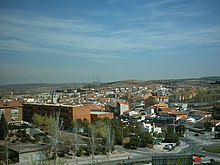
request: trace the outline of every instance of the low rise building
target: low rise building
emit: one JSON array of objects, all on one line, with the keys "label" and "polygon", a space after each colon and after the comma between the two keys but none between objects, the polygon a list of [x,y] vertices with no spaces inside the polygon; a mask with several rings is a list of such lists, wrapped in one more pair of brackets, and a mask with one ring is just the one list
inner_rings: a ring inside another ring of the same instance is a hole
[{"label": "low rise building", "polygon": [[122,101],[118,101],[116,106],[117,112],[116,111],[116,116],[122,115],[125,111],[129,110],[129,104],[126,102]]},{"label": "low rise building", "polygon": [[186,112],[174,111],[160,111],[159,110],[158,115],[160,119],[174,122],[179,120],[183,119],[185,120],[180,122],[184,122],[187,118],[187,114]]},{"label": "low rise building", "polygon": [[154,125],[156,124],[143,123],[143,126],[146,131],[150,133],[162,133],[161,127],[158,127]]},{"label": "low rise building", "polygon": [[189,112],[189,116],[197,120],[199,120],[203,118],[211,118],[212,116],[212,112],[199,110],[192,110]]},{"label": "low rise building", "polygon": [[22,122],[23,118],[22,117],[23,110],[23,106],[19,101],[13,100],[4,100],[6,101],[1,101],[0,104],[0,118],[3,112],[4,113],[6,121],[9,123],[18,122]]},{"label": "low rise building", "polygon": [[69,127],[71,126],[73,121],[77,119],[86,119],[90,122],[91,122],[91,118],[90,114],[91,106],[75,106],[69,105],[51,104],[23,104],[23,119],[26,121],[31,122],[32,120],[32,118],[35,113],[38,114],[43,115],[54,116],[58,114],[60,115],[60,119],[65,123],[63,124],[67,127]]},{"label": "low rise building", "polygon": [[92,121],[97,118],[106,118],[113,119],[114,117],[113,113],[111,112],[107,112],[95,111],[91,111],[91,121]]}]

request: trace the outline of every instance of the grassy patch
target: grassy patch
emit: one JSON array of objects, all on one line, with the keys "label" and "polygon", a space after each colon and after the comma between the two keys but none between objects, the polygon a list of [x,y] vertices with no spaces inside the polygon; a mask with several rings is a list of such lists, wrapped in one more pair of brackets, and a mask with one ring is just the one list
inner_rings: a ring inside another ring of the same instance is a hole
[{"label": "grassy patch", "polygon": [[203,150],[210,152],[216,153],[220,153],[220,146],[207,146],[202,148],[204,149]]}]

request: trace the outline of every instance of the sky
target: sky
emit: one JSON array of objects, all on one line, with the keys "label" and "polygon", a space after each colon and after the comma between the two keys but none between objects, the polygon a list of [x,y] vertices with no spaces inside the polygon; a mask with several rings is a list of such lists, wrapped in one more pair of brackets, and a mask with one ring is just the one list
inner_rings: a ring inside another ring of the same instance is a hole
[{"label": "sky", "polygon": [[195,78],[207,76],[220,76],[220,0],[156,0],[61,0],[0,0],[0,85],[7,84],[38,83],[57,83],[90,82],[97,79],[102,82],[107,82],[132,79],[141,80],[170,79]]}]

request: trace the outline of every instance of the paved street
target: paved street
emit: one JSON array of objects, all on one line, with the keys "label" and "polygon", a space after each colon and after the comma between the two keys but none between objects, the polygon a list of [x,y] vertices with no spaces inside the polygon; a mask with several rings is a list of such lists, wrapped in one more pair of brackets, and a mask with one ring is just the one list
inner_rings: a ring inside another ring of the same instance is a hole
[{"label": "paved street", "polygon": [[[115,146],[115,147],[118,151],[122,151],[115,154],[110,155],[109,159],[104,155],[99,155],[95,156],[95,161],[93,162],[91,157],[87,158],[87,157],[83,158],[73,159],[68,159],[65,161],[69,164],[113,164],[130,162],[135,161],[147,160],[151,160],[152,156],[176,155],[183,154],[183,155],[188,154],[188,155],[192,154],[206,156],[202,158],[205,159],[209,160],[211,159],[220,160],[220,154],[218,153],[211,153],[201,150],[202,147],[208,145],[216,144],[220,144],[220,140],[218,139],[212,139],[213,135],[213,133],[198,134],[200,135],[198,136],[194,136],[196,132],[192,132],[187,130],[187,136],[181,138],[181,144],[173,150],[171,151],[164,150],[163,147],[166,144],[159,145],[155,145],[155,149],[139,148],[136,150],[130,150],[126,149],[121,146]],[[27,163],[26,164],[30,163],[30,159]]]},{"label": "paved street", "polygon": [[220,154],[218,153],[210,153],[203,150],[201,148],[207,145],[220,144],[220,139],[213,139],[214,135],[212,132],[210,132],[203,134],[199,134],[199,136],[194,136],[196,132],[192,132],[187,130],[187,138],[185,137],[181,138],[181,145],[175,148],[175,150],[170,151],[164,150],[162,149],[164,145],[162,145],[158,148],[159,147],[154,147],[157,149],[153,149],[139,148],[136,150],[127,150],[120,146],[116,146],[116,148],[123,151],[127,153],[131,156],[129,160],[128,157],[121,158],[120,160],[111,159],[111,162],[105,163],[108,164],[115,164],[121,162],[139,161],[142,160],[151,160],[152,156],[159,155],[157,156],[171,155],[175,155],[184,154],[182,155],[188,154],[188,155],[192,154],[204,156],[202,159],[208,160],[212,159],[216,160],[220,160]]},{"label": "paved street", "polygon": [[188,153],[201,155],[206,156],[206,157],[220,160],[220,154],[218,153],[213,153],[207,152],[203,150],[202,151],[202,147],[216,144],[220,145],[220,139],[214,139],[214,133],[212,132],[207,132],[204,134],[199,134],[199,136],[194,136],[195,134],[194,132],[188,131],[187,132],[187,142],[185,137],[182,140],[186,141],[188,145],[190,147],[185,148],[180,152],[183,153]]}]

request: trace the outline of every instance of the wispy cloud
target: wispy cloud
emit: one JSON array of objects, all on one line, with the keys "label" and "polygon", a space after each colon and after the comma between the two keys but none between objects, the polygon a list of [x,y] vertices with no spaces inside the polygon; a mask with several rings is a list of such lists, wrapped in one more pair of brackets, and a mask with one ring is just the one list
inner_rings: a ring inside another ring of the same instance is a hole
[{"label": "wispy cloud", "polygon": [[201,10],[199,5],[197,4],[190,4],[186,3],[188,4],[177,4],[167,7],[166,10],[154,10],[153,13],[157,16],[164,17],[168,16],[169,18],[169,16],[186,17],[200,17],[206,15],[210,14],[209,13],[208,11]]},{"label": "wispy cloud", "polygon": [[[180,57],[184,60],[187,53],[189,59],[194,56],[188,71],[191,75],[193,69],[200,66],[196,65],[197,61],[201,56],[206,57],[202,62],[213,65],[209,71],[214,72],[218,71],[219,66],[215,59],[219,59],[218,55],[220,51],[220,22],[218,18],[219,12],[215,4],[220,4],[214,1],[214,5],[210,2],[193,0],[192,1],[160,0],[118,0],[102,1],[96,0],[100,3],[95,3],[88,0],[84,1],[79,0],[69,1],[68,5],[55,2],[53,4],[41,2],[37,2],[37,7],[35,1],[15,2],[20,5],[13,5],[10,0],[1,5],[0,20],[0,56],[2,60],[0,62],[0,74],[4,81],[13,82],[13,77],[21,82],[27,81],[32,75],[32,81],[36,81],[39,79],[47,81],[51,80],[56,82],[57,76],[64,79],[71,77],[84,75],[85,79],[95,73],[122,78],[122,76],[127,78],[132,75],[137,75],[141,78],[145,75],[163,75],[164,61],[166,61],[168,70],[170,75],[174,75],[172,63],[177,63],[175,70],[179,69]],[[153,74],[150,68],[153,68],[158,71]],[[212,56],[214,60],[210,60],[206,55]],[[206,67],[203,71],[199,70],[199,72],[205,72]],[[124,68],[118,71],[119,67]],[[179,55],[177,58],[173,55]],[[7,73],[2,71],[7,70]],[[22,73],[21,77],[18,76]]]},{"label": "wispy cloud", "polygon": [[[99,62],[108,62],[111,60],[126,59],[126,54],[133,53],[143,52],[147,50],[158,50],[175,49],[184,45],[195,45],[203,47],[204,45],[211,44],[219,44],[219,36],[220,32],[219,27],[203,26],[182,26],[178,21],[168,20],[161,21],[156,19],[152,20],[148,17],[159,17],[166,14],[177,15],[183,15],[188,16],[205,14],[201,12],[196,12],[195,6],[187,9],[188,5],[176,5],[167,10],[155,11],[153,8],[151,15],[145,15],[142,17],[137,16],[127,17],[121,22],[125,23],[118,28],[110,29],[103,23],[93,23],[89,22],[85,19],[68,18],[54,18],[42,15],[38,13],[29,13],[29,11],[24,11],[16,10],[12,12],[5,11],[0,14],[0,19],[1,23],[0,30],[0,51],[29,52],[35,52],[35,53],[65,56],[71,56],[75,57],[86,58],[91,61]],[[169,4],[172,0],[167,0],[165,1],[156,1],[147,4],[147,8]]]},{"label": "wispy cloud", "polygon": [[[112,51],[112,52],[129,48],[133,44],[126,43],[122,40],[117,40],[116,38],[106,37],[107,33],[103,31],[102,27],[98,25],[95,25],[84,22],[81,20],[77,20],[59,19],[44,17],[27,17],[23,15],[13,13],[9,15],[7,14],[0,14],[0,21],[2,22],[0,39],[0,49],[6,51],[6,50],[11,51],[37,52],[54,53],[62,55],[81,56],[87,58],[91,57],[92,52],[99,52],[103,54],[100,58],[114,59],[119,57],[108,53],[104,54],[105,52]],[[78,53],[83,52],[85,53]]]}]

